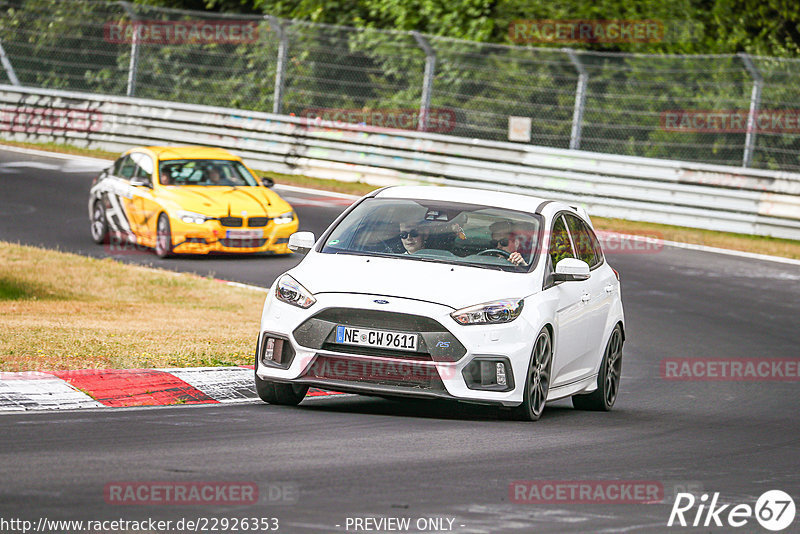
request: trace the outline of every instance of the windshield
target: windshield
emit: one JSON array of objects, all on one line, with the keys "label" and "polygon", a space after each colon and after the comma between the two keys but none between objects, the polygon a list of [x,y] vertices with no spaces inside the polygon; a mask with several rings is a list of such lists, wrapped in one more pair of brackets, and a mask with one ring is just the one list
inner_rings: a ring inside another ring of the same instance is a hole
[{"label": "windshield", "polygon": [[162,161],[159,168],[159,180],[162,185],[230,186],[257,186],[258,182],[241,162],[229,160],[188,159],[182,160],[172,160]]},{"label": "windshield", "polygon": [[390,256],[411,260],[431,261],[513,271],[526,271],[535,265],[541,223],[537,215],[494,207],[425,200],[383,199],[370,198],[364,200],[337,225],[327,238],[321,252],[335,254],[339,253]]}]

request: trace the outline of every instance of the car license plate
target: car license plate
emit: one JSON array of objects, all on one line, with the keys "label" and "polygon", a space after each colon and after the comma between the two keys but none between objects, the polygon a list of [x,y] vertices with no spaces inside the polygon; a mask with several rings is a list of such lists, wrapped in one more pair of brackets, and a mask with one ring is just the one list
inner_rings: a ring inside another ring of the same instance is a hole
[{"label": "car license plate", "polygon": [[256,230],[226,230],[226,238],[231,239],[263,239],[263,230],[258,229]]},{"label": "car license plate", "polygon": [[400,332],[385,331],[350,327],[339,325],[336,331],[336,342],[342,344],[357,345],[411,351],[417,351],[418,335]]}]

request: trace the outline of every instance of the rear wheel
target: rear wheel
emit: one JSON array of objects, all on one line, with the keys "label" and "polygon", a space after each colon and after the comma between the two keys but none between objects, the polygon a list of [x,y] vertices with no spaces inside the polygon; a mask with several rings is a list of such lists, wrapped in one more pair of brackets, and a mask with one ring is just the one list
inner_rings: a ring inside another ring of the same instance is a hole
[{"label": "rear wheel", "polygon": [[621,327],[617,325],[610,336],[601,365],[597,380],[597,389],[592,393],[572,396],[572,403],[575,409],[598,411],[610,411],[614,404],[618,393],[620,383],[622,362],[622,349],[623,343]]},{"label": "rear wheel", "polygon": [[159,217],[157,224],[157,230],[155,252],[158,257],[164,258],[170,255],[172,251],[172,241],[171,230],[168,216],[166,214],[162,213]]},{"label": "rear wheel", "polygon": [[548,329],[544,327],[537,337],[530,363],[525,385],[524,399],[522,404],[512,410],[512,415],[516,420],[535,421],[540,418],[544,408],[549,390],[552,361],[552,342]]},{"label": "rear wheel", "polygon": [[108,223],[106,217],[105,211],[100,200],[93,203],[90,225],[91,236],[95,243],[102,244],[108,239]]}]

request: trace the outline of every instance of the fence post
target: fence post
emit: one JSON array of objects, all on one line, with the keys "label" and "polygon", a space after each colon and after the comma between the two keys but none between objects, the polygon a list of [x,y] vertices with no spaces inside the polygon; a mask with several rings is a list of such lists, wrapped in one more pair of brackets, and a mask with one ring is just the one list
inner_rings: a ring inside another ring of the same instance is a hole
[{"label": "fence post", "polygon": [[436,60],[436,55],[434,50],[423,36],[416,31],[412,31],[411,34],[425,53],[426,58],[420,108],[418,126],[418,130],[423,131],[427,131],[428,127],[428,121],[432,91],[433,79],[435,74]]},{"label": "fence post", "polygon": [[132,21],[133,25],[133,29],[131,49],[131,55],[129,65],[126,94],[129,98],[135,95],[136,81],[138,68],[139,54],[139,26],[137,23],[138,17],[134,9],[130,3],[125,0],[120,3]]},{"label": "fence post", "polygon": [[568,56],[579,75],[576,88],[573,116],[570,140],[570,149],[578,150],[580,148],[582,128],[582,118],[585,105],[586,89],[588,81],[588,74],[580,59],[575,51],[571,49],[562,49]]},{"label": "fence post", "polygon": [[21,85],[16,75],[12,65],[6,54],[1,42],[0,43],[0,61],[2,64],[12,85],[17,86],[21,86]]},{"label": "fence post", "polygon": [[741,52],[737,54],[742,60],[747,70],[753,79],[753,87],[751,93],[750,106],[748,116],[745,143],[742,166],[747,167],[751,166],[754,149],[756,133],[756,127],[755,120],[759,109],[761,94],[763,83],[763,78],[757,68],[752,61],[748,54]]},{"label": "fence post", "polygon": [[284,82],[286,63],[288,55],[288,35],[281,21],[274,16],[268,15],[267,17],[272,28],[277,34],[279,38],[279,43],[273,101],[273,113],[278,114],[282,113],[282,104],[284,88]]}]

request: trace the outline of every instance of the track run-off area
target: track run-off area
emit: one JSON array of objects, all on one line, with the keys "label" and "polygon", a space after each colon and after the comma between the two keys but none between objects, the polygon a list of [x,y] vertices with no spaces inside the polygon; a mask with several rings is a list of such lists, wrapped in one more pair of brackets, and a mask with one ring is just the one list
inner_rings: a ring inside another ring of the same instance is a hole
[{"label": "track run-off area", "polygon": [[[108,408],[0,414],[0,519],[109,521],[153,519],[172,522],[171,531],[189,531],[185,521],[206,520],[207,532],[231,531],[233,519],[265,519],[258,525],[280,532],[681,532],[728,531],[730,527],[701,526],[692,527],[698,507],[685,514],[690,526],[667,526],[677,491],[718,497],[717,506],[730,505],[719,518],[724,522],[731,507],[741,503],[752,507],[767,490],[783,490],[800,505],[800,379],[777,375],[800,362],[800,267],[796,264],[669,247],[608,250],[607,259],[621,274],[627,333],[620,394],[613,412],[599,413],[575,411],[567,400],[549,404],[540,422],[514,423],[497,409],[444,402],[388,400],[348,395],[309,399],[294,409],[254,402],[149,408]],[[89,234],[87,204],[90,181],[105,164],[86,158],[0,149],[0,240],[107,258],[112,251],[93,243]],[[266,287],[301,258],[270,256],[215,256],[166,259],[140,252],[115,256],[119,260]],[[275,187],[294,206],[301,220],[300,229],[319,234],[352,200],[337,194]],[[155,484],[177,487],[234,485],[214,498],[171,503],[153,496],[131,503],[121,498],[132,484]],[[708,375],[691,380],[668,371],[687,359],[699,362],[769,362],[767,374],[741,375],[736,381]],[[591,498],[533,495],[531,488],[582,486],[603,493]],[[624,491],[655,487],[655,498],[615,499],[607,484],[614,482]],[[739,532],[767,532],[753,516]],[[2,532],[22,532],[0,524]]]}]

